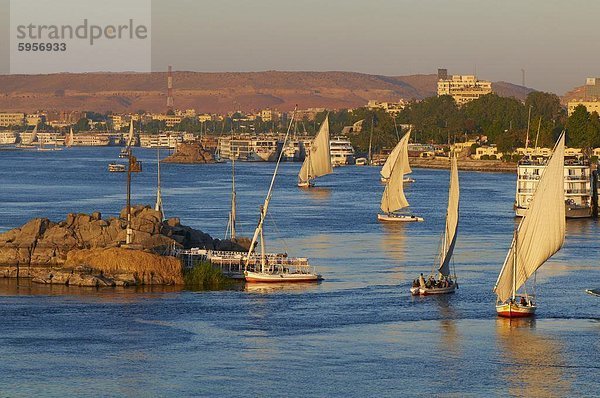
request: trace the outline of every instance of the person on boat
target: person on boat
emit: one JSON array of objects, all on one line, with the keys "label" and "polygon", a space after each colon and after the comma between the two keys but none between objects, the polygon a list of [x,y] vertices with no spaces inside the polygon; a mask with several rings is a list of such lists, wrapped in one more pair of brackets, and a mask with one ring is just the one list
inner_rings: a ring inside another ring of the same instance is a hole
[{"label": "person on boat", "polygon": [[426,283],[424,278],[423,273],[421,273],[419,279],[419,284],[421,288],[426,287]]},{"label": "person on boat", "polygon": [[520,305],[525,306],[527,306],[527,301],[525,297],[523,295],[520,300]]}]

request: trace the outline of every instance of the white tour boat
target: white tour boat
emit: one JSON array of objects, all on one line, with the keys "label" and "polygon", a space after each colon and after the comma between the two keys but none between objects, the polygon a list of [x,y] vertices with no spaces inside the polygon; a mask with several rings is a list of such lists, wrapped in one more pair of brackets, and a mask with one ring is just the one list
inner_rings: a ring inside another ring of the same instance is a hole
[{"label": "white tour boat", "polygon": [[354,158],[355,152],[353,147],[350,141],[345,137],[335,137],[330,140],[330,150],[331,162],[334,167],[354,164]]},{"label": "white tour boat", "polygon": [[[592,217],[592,202],[591,169],[589,161],[585,158],[569,157],[564,161],[564,183],[565,201],[564,205],[566,209],[565,214],[567,218],[585,218]],[[517,180],[515,200],[515,213],[518,218],[524,216],[533,196],[538,183],[545,169],[549,158],[541,156],[537,157],[527,155],[519,161],[517,169]]]}]

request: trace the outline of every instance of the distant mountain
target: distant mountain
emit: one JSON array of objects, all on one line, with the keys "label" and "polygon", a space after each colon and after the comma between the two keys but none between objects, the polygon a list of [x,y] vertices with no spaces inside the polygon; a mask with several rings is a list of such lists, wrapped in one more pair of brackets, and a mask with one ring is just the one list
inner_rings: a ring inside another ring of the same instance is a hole
[{"label": "distant mountain", "polygon": [[[365,105],[368,100],[395,101],[401,99],[421,99],[436,94],[437,75],[384,76],[349,72],[292,72],[267,71],[257,72],[233,73],[174,72],[174,106],[179,109],[195,109],[200,112],[225,112],[237,109],[249,111],[268,107],[281,110],[290,110],[297,104],[300,109],[313,107],[340,108],[351,108]],[[160,112],[166,109],[166,73],[96,73],[37,75],[0,75],[0,111],[14,111],[31,112],[37,110],[84,110],[126,112],[142,110]],[[493,83],[494,90],[501,95],[523,99],[531,89],[504,82]]]},{"label": "distant mountain", "polygon": [[569,101],[574,100],[580,100],[585,98],[585,86],[578,86],[580,87],[576,87],[563,95],[561,98],[561,103],[565,106],[567,105]]}]

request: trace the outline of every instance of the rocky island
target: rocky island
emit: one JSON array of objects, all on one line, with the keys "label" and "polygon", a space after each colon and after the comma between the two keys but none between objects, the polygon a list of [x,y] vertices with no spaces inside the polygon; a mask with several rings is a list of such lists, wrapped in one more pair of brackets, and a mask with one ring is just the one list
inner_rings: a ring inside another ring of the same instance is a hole
[{"label": "rocky island", "polygon": [[162,221],[160,214],[149,206],[136,206],[131,209],[133,236],[132,244],[125,246],[126,232],[126,209],[122,210],[119,217],[103,220],[100,213],[84,214],[68,214],[65,220],[56,223],[46,218],[35,218],[23,225],[0,235],[0,277],[13,278],[17,277],[30,278],[36,283],[63,284],[74,286],[113,286],[183,284],[183,271],[181,261],[172,255],[174,247],[186,249],[193,247],[222,250],[247,250],[237,242],[215,239],[203,232],[181,224],[177,217]]},{"label": "rocky island", "polygon": [[178,146],[176,152],[164,159],[162,162],[169,163],[192,164],[197,164],[214,163],[215,160],[211,152],[207,150],[198,142],[193,142],[189,143],[183,143]]}]

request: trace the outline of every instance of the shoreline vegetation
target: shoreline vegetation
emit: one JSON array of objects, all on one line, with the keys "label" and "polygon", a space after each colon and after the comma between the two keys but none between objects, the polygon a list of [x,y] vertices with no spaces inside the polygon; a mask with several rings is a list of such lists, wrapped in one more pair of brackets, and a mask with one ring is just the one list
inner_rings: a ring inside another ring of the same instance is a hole
[{"label": "shoreline vegetation", "polygon": [[[476,160],[465,158],[458,160],[458,166],[459,170],[464,171],[491,172],[495,172],[512,173],[516,172],[517,167],[517,163],[501,161],[502,160]],[[447,158],[440,158],[436,157],[428,158],[424,158],[410,157],[410,166],[415,168],[438,169],[450,169],[450,163]]]},{"label": "shoreline vegetation", "polygon": [[218,290],[228,288],[234,286],[237,282],[235,280],[224,275],[220,269],[213,267],[211,263],[206,261],[199,261],[191,268],[187,269],[183,269],[183,277],[185,288],[192,290]]}]

